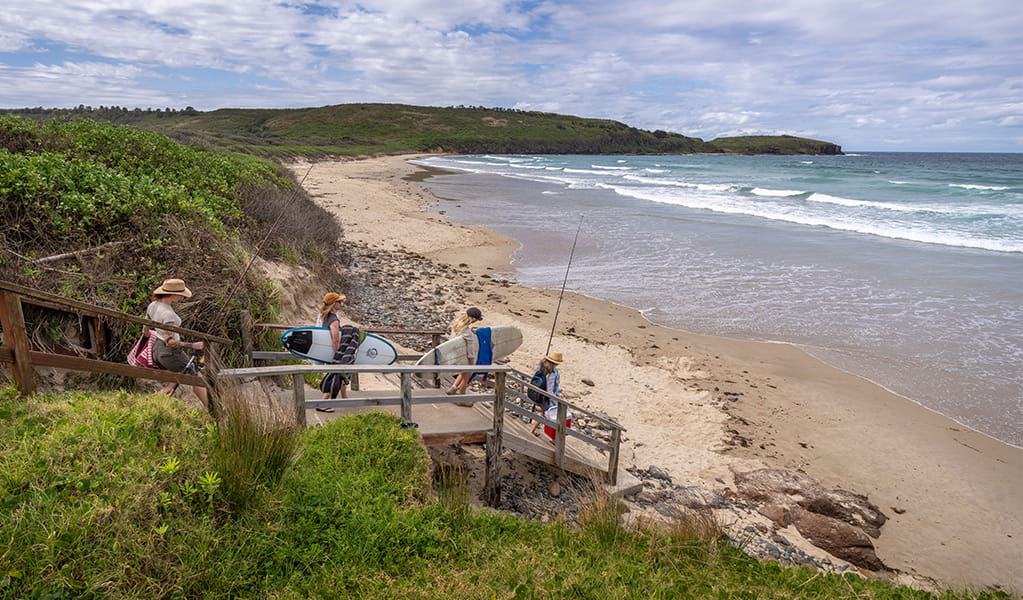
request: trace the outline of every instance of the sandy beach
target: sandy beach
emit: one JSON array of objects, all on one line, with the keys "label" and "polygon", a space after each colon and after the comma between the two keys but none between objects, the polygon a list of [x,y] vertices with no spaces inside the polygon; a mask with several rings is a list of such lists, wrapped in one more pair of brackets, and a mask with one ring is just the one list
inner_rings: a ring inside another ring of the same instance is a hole
[{"label": "sandy beach", "polygon": [[[793,346],[742,341],[693,334],[653,325],[635,310],[568,292],[564,298],[552,344],[568,358],[561,368],[566,400],[615,417],[627,430],[622,452],[622,466],[659,466],[674,480],[726,491],[735,489],[734,474],[767,467],[802,471],[829,489],[838,488],[866,496],[889,517],[874,545],[879,558],[894,571],[899,582],[927,588],[994,589],[1023,594],[1023,451],[966,428],[863,379],[823,364]],[[335,213],[350,241],[386,251],[406,251],[460,269],[460,289],[466,304],[483,308],[486,325],[513,325],[523,330],[525,342],[511,357],[511,365],[530,373],[546,350],[559,290],[538,290],[515,285],[510,258],[518,243],[493,232],[446,221],[442,215],[423,208],[438,201],[407,177],[422,170],[400,157],[315,163],[303,183],[319,203]],[[285,298],[285,311],[309,312],[298,299]],[[306,163],[292,166],[301,178],[310,167]]]}]

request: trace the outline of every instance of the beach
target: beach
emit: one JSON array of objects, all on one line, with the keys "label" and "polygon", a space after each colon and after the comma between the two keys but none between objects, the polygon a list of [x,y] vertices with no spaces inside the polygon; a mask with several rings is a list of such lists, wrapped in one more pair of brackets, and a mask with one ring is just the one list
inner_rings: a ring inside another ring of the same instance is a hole
[{"label": "beach", "polygon": [[[566,355],[561,381],[567,400],[614,417],[627,429],[621,459],[623,466],[663,468],[673,480],[727,492],[735,489],[735,474],[771,467],[801,471],[828,489],[839,488],[868,497],[888,518],[874,544],[879,558],[897,572],[896,581],[921,586],[1023,591],[1023,451],[966,428],[870,382],[827,365],[791,345],[742,341],[689,333],[654,325],[633,309],[569,292],[565,293],[550,348]],[[350,241],[383,251],[407,252],[458,269],[459,306],[438,304],[437,311],[482,307],[486,325],[513,325],[524,331],[524,345],[510,357],[512,366],[530,373],[546,350],[560,290],[540,290],[517,285],[509,257],[517,247],[516,241],[483,228],[459,225],[423,207],[438,201],[408,177],[424,171],[402,156],[292,166],[314,198],[339,218]],[[285,310],[301,308],[285,299]]]}]

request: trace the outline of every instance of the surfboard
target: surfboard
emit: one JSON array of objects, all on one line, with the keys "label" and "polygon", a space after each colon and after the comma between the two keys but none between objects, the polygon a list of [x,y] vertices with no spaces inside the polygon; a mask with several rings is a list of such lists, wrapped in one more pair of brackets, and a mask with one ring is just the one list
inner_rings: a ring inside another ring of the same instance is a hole
[{"label": "surfboard", "polygon": [[[483,354],[475,350],[481,346],[481,339],[480,332],[484,329],[489,329],[490,347],[493,362],[511,354],[522,344],[523,338],[521,331],[517,327],[503,326],[496,326],[489,328],[481,328],[477,332],[477,340],[473,343],[460,336],[450,339],[424,354],[415,365],[461,365],[470,364],[468,357],[469,350],[468,346],[471,342],[474,347],[474,353]],[[436,373],[424,371],[414,373],[417,377],[431,379],[435,377]]]},{"label": "surfboard", "polygon": [[[280,343],[287,350],[298,357],[325,363],[333,363],[334,350],[329,328],[323,327],[308,326],[292,328],[286,331],[280,336]],[[389,341],[373,334],[366,334],[365,340],[358,346],[355,359],[355,364],[369,364],[386,365],[394,363],[397,359],[399,353]]]}]

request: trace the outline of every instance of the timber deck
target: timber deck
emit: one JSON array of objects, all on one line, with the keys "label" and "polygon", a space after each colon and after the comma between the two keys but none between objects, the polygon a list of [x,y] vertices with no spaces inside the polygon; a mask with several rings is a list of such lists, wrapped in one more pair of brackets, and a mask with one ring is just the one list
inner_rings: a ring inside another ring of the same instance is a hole
[{"label": "timber deck", "polygon": [[[487,433],[493,426],[492,402],[479,402],[470,407],[464,407],[449,403],[414,405],[411,420],[417,424],[422,443],[426,446],[473,444],[485,443]],[[536,436],[530,433],[530,425],[506,410],[503,429],[503,448],[547,464],[555,465],[555,445],[539,428]],[[565,446],[564,470],[598,481],[607,471],[607,458],[594,448],[568,435]],[[369,405],[356,407],[336,407],[331,414],[306,408],[306,421],[309,426],[325,423],[342,415],[378,410],[400,416],[400,408],[396,406],[380,406]],[[623,468],[619,468],[616,486],[601,484],[611,495],[618,497],[638,492],[642,487],[641,481]],[[349,399],[360,399],[371,402],[374,397],[394,396],[392,391],[358,391],[348,390]],[[317,390],[306,389],[306,401],[320,400],[323,394]],[[413,397],[436,395],[438,390],[428,388],[413,391]],[[291,391],[283,393],[291,396]]]}]

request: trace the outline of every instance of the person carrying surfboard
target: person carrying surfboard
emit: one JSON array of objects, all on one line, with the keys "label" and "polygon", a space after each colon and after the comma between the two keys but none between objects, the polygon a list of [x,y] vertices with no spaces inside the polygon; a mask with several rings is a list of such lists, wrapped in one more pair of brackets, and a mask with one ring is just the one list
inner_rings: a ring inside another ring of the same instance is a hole
[{"label": "person carrying surfboard", "polygon": [[[450,326],[451,337],[461,337],[465,339],[468,360],[469,364],[475,364],[478,352],[478,344],[475,333],[477,328],[471,325],[482,320],[482,314],[480,308],[472,307],[464,314],[453,321]],[[452,385],[445,393],[449,395],[457,394],[462,395],[466,394],[467,389],[472,377],[471,371],[458,374]]]},{"label": "person carrying surfboard", "polygon": [[[347,296],[332,292],[328,292],[323,298],[319,316],[316,321],[316,326],[329,328],[334,351],[337,352],[341,346],[340,320],[337,314],[342,302]],[[326,373],[318,386],[323,393],[322,399],[336,399],[340,393],[341,398],[347,398],[347,378],[339,373]],[[335,411],[330,407],[317,407],[317,411],[330,413]]]}]

